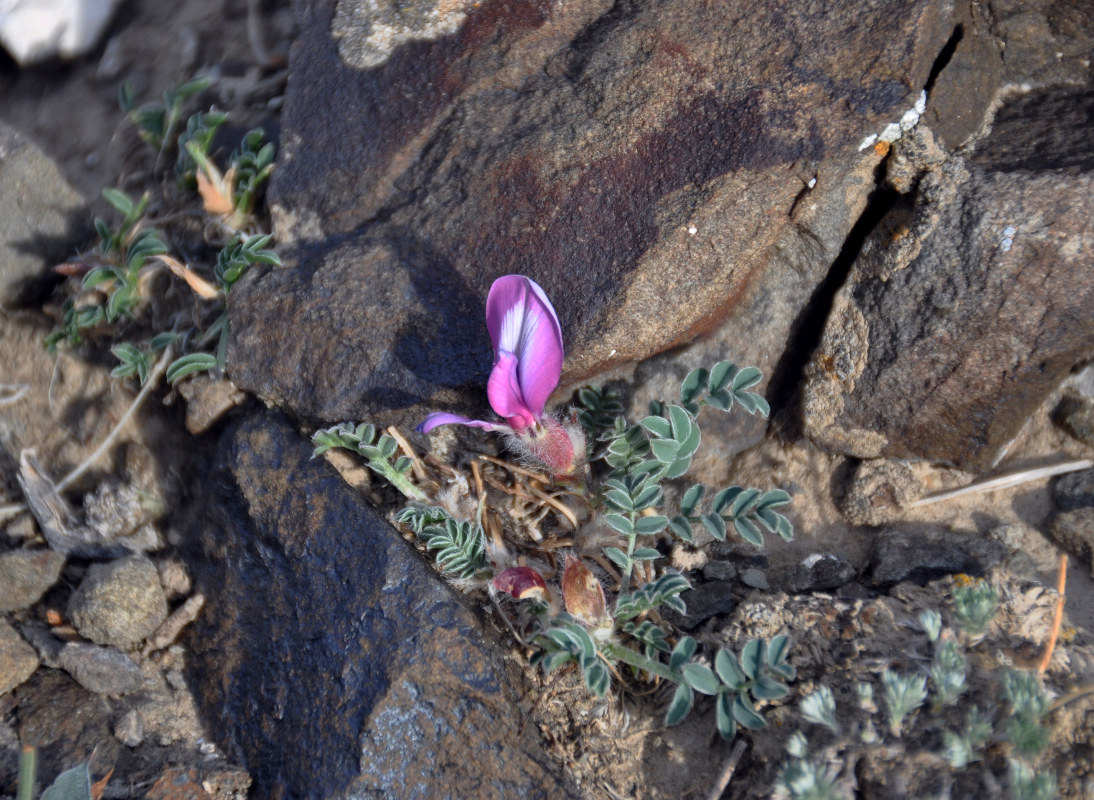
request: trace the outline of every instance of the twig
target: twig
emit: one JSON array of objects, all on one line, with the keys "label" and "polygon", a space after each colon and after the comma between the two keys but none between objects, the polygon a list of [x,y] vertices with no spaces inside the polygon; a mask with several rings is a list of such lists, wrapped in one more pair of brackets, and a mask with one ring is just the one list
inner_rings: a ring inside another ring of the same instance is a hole
[{"label": "twig", "polygon": [[1027,482],[1091,468],[1094,467],[1094,461],[1086,459],[1021,471],[1000,476],[952,490],[924,497],[906,504],[905,508],[914,508],[952,499],[969,494],[981,493],[1010,488]]},{"label": "twig", "polygon": [[743,738],[738,738],[733,750],[723,766],[722,770],[715,784],[707,796],[707,800],[719,800],[732,778],[740,760],[743,755],[747,745]]},{"label": "twig", "polygon": [[1052,627],[1045,651],[1037,666],[1038,673],[1043,674],[1047,669],[1053,653],[1061,628],[1065,601],[1066,573],[1068,562],[1068,554],[1060,554],[1059,571],[1057,587],[1058,597],[1056,604]]},{"label": "twig", "polygon": [[575,530],[578,526],[578,521],[574,512],[558,500],[555,495],[550,495],[536,488],[535,486],[530,485],[526,488],[540,501],[549,505],[568,520]]},{"label": "twig", "polygon": [[0,385],[0,393],[12,392],[9,396],[0,398],[0,406],[10,405],[17,402],[25,396],[28,392],[30,387],[28,383],[22,383],[8,384],[4,383]]},{"label": "twig", "polygon": [[1066,694],[1056,699],[1049,707],[1048,712],[1050,714],[1062,707],[1081,698],[1094,694],[1094,683],[1090,683],[1085,685],[1074,688]]},{"label": "twig", "polygon": [[156,364],[147,381],[133,402],[114,428],[95,451],[83,462],[56,484],[55,491],[59,494],[87,471],[111,446],[122,430],[153,389],[170,362],[173,355],[173,349],[169,344]]}]

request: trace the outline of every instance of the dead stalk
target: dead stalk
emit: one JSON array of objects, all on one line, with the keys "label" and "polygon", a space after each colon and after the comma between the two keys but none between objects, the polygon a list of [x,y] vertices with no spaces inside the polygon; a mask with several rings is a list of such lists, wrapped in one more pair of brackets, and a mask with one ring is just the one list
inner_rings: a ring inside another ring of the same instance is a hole
[{"label": "dead stalk", "polygon": [[55,492],[59,494],[87,471],[112,445],[120,433],[156,385],[160,377],[166,369],[171,360],[173,353],[172,347],[168,346],[156,364],[147,381],[133,402],[114,428],[95,451],[86,459],[59,482],[55,485]]},{"label": "dead stalk", "polygon": [[1094,467],[1094,460],[1084,459],[1040,468],[1015,472],[972,484],[956,489],[943,492],[918,499],[907,504],[905,508],[915,508],[960,497],[966,495],[1011,488],[1028,482],[1086,469]]},{"label": "dead stalk", "polygon": [[719,800],[725,790],[731,781],[740,760],[747,746],[746,742],[742,738],[738,738],[733,750],[725,762],[716,782],[707,796],[707,800]]},{"label": "dead stalk", "polygon": [[1060,554],[1059,571],[1057,587],[1058,597],[1049,638],[1043,655],[1037,667],[1038,674],[1043,674],[1047,669],[1053,653],[1061,628],[1065,601],[1066,573],[1069,557],[1065,554]]}]

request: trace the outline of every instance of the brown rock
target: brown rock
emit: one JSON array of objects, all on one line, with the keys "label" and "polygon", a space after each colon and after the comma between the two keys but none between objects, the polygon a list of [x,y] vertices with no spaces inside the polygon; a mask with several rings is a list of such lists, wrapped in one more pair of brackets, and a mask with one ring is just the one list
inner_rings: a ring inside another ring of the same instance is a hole
[{"label": "brown rock", "polygon": [[39,600],[46,591],[56,583],[66,560],[64,556],[51,550],[41,549],[37,550],[15,550],[0,555],[0,613],[28,608]]},{"label": "brown rock", "polygon": [[39,659],[33,648],[25,642],[16,630],[5,619],[0,619],[0,694],[4,694],[26,681],[38,667]]},{"label": "brown rock", "polygon": [[1063,548],[1072,554],[1088,567],[1094,576],[1094,507],[1083,507],[1057,513],[1048,525],[1048,531],[1052,538]]},{"label": "brown rock", "polygon": [[888,3],[863,0],[834,14],[826,3],[806,2],[789,7],[673,2],[636,6],[570,1],[550,6],[499,1],[450,7],[467,16],[454,33],[441,35],[408,11],[397,25],[396,48],[377,51],[379,18],[363,14],[361,3],[327,1],[306,7],[293,57],[294,77],[286,100],[283,160],[271,189],[278,239],[298,245],[281,270],[256,271],[233,290],[230,365],[236,384],[312,418],[331,421],[368,417],[384,422],[416,422],[424,409],[438,406],[482,414],[491,353],[482,318],[483,299],[493,278],[512,272],[528,273],[543,285],[559,311],[568,348],[567,382],[692,341],[739,311],[752,315],[774,305],[776,340],[811,292],[812,271],[786,291],[775,288],[805,253],[780,262],[779,248],[800,214],[811,212],[810,185],[837,205],[826,212],[841,223],[817,248],[821,266],[860,209],[870,186],[847,186],[846,177],[878,158],[857,144],[911,107],[952,27],[947,4],[930,0],[910,1],[896,14]]},{"label": "brown rock", "polygon": [[1088,223],[1094,212],[1094,150],[1087,135],[1094,92],[1054,90],[1023,96],[998,112],[992,133],[962,157],[956,155],[920,179],[914,203],[901,201],[865,244],[847,284],[837,297],[820,346],[807,371],[804,418],[810,438],[831,450],[860,457],[920,457],[974,471],[988,468],[1034,409],[1094,348],[1094,285],[1088,274],[1094,251]]},{"label": "brown rock", "polygon": [[472,610],[428,568],[395,530],[321,459],[311,459],[312,449],[280,415],[259,412],[229,425],[208,482],[201,542],[205,556],[195,572],[196,584],[208,596],[204,613],[189,630],[187,645],[205,716],[217,728],[208,732],[230,752],[243,754],[255,780],[255,796],[264,797],[283,791],[295,796],[492,797],[568,798],[577,792],[546,755],[532,726],[523,726],[519,698],[498,649],[485,634]]}]

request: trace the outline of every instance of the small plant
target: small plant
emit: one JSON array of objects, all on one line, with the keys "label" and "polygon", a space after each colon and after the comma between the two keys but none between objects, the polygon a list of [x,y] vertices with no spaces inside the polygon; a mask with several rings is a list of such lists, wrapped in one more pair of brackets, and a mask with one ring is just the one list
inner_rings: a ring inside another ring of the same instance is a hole
[{"label": "small plant", "polygon": [[1051,772],[1040,772],[1035,774],[1029,766],[1018,760],[1013,759],[1009,761],[1008,772],[1011,797],[1015,800],[1054,800],[1057,796],[1057,782],[1055,774]]},{"label": "small plant", "polygon": [[217,131],[228,119],[227,114],[211,110],[193,114],[189,119],[185,130],[178,138],[178,154],[175,166],[175,173],[181,187],[188,191],[198,191],[197,173],[197,164],[191,155],[190,147],[206,156],[210,153]]},{"label": "small plant", "polygon": [[1037,675],[1031,672],[1011,670],[1006,673],[1003,684],[1005,696],[1010,706],[1010,712],[1006,726],[1006,735],[1015,752],[1022,756],[1032,756],[1041,753],[1049,744],[1050,732],[1044,724],[1044,719],[1048,712],[1050,702]]},{"label": "small plant", "polygon": [[776,778],[773,797],[777,800],[843,800],[847,795],[837,784],[837,771],[809,759],[807,741],[800,731],[793,734],[787,744],[787,751],[791,758],[780,767]]},{"label": "small plant", "polygon": [[836,706],[834,697],[830,688],[822,685],[814,692],[802,699],[800,706],[805,719],[814,723],[824,725],[837,734],[839,731],[839,725],[835,715]]},{"label": "small plant", "polygon": [[919,621],[930,642],[934,643],[938,640],[941,633],[942,625],[942,615],[936,610],[924,610],[919,616]]},{"label": "small plant", "polygon": [[176,334],[166,333],[154,336],[147,349],[141,349],[132,344],[123,342],[112,346],[111,351],[119,360],[120,364],[112,370],[111,376],[121,378],[137,376],[139,384],[143,386],[147,383],[156,360],[156,353],[162,352],[178,338]]},{"label": "small plant", "polygon": [[948,731],[943,733],[944,756],[954,769],[964,769],[968,764],[980,759],[984,747],[991,737],[993,732],[991,718],[974,707],[969,710],[963,730],[959,733]]},{"label": "small plant", "polygon": [[952,593],[954,613],[958,622],[965,631],[972,636],[979,636],[985,632],[998,611],[998,594],[994,587],[983,579],[961,580],[959,576]]},{"label": "small plant", "polygon": [[936,710],[954,703],[965,690],[967,662],[957,642],[951,638],[939,646],[937,642],[934,657],[929,673],[934,693],[934,706]]},{"label": "small plant", "polygon": [[899,674],[886,669],[881,676],[886,702],[890,732],[897,737],[901,736],[904,718],[923,704],[927,696],[925,675]]},{"label": "small plant", "polygon": [[365,458],[370,469],[387,480],[408,499],[419,502],[426,502],[428,498],[407,476],[413,463],[407,456],[400,456],[391,461],[398,451],[398,442],[387,434],[379,434],[375,426],[367,424],[354,425],[350,423],[344,423],[317,432],[311,437],[316,446],[312,457],[318,456],[333,448],[341,448],[350,450]]},{"label": "small plant", "polygon": [[[403,510],[397,517],[397,521],[412,528],[428,551],[433,551],[438,565],[444,573],[455,580],[470,581],[490,574],[486,558],[485,535],[481,526],[473,521],[457,521],[439,507],[426,508],[412,507]],[[395,442],[388,437],[386,441]]]},{"label": "small plant", "polygon": [[[526,468],[546,470],[528,490],[537,497],[551,483],[587,507],[586,539],[574,551],[593,558],[609,586],[577,555],[565,554],[559,592],[548,585],[538,568],[545,550],[530,549],[518,556],[524,545],[513,539],[483,536],[482,503],[477,521],[459,520],[437,507],[402,512],[398,519],[412,528],[427,549],[442,554],[441,570],[472,585],[488,578],[492,595],[507,595],[523,604],[516,620],[518,638],[539,646],[532,660],[548,672],[573,663],[590,691],[603,696],[621,668],[637,678],[676,685],[665,718],[669,725],[683,721],[701,695],[713,698],[717,731],[731,739],[740,727],[752,729],[766,725],[759,706],[785,697],[796,670],[787,662],[790,640],[783,635],[749,641],[737,654],[722,649],[704,662],[693,637],[675,637],[662,612],[687,613],[682,595],[692,586],[682,574],[657,566],[664,560],[658,544],[672,537],[691,541],[698,525],[722,540],[732,534],[761,545],[763,529],[789,539],[794,532],[789,521],[774,509],[789,503],[788,493],[729,486],[713,493],[707,510],[697,510],[707,487],[689,486],[673,514],[667,483],[685,475],[702,440],[697,415],[707,406],[724,412],[737,405],[756,413],[768,413],[767,403],[750,390],[760,379],[759,372],[722,361],[710,370],[694,370],[684,381],[679,404],[652,403],[649,415],[633,426],[625,420],[617,393],[590,387],[578,392],[579,408],[569,415],[547,414],[544,404],[559,382],[563,358],[561,327],[544,290],[525,276],[509,275],[494,281],[486,305],[486,319],[496,355],[486,394],[500,421],[478,420],[448,412],[431,412],[418,429],[425,434],[442,425],[456,424],[501,433]],[[347,423],[315,434],[316,454],[342,446],[364,455],[370,467],[414,501],[423,502],[406,473],[407,463],[391,465],[395,442],[386,453],[373,428]],[[586,435],[600,444],[592,463],[586,470]],[[353,437],[369,440],[367,448]]]},{"label": "small plant", "polygon": [[208,78],[197,78],[164,91],[162,102],[152,102],[136,108],[132,88],[127,84],[123,84],[119,92],[119,102],[123,111],[127,113],[136,127],[139,136],[162,154],[166,144],[172,141],[182,117],[184,105],[188,99],[199,94],[209,86],[211,82]]},{"label": "small plant", "polygon": [[206,211],[222,219],[226,228],[237,232],[249,228],[254,222],[253,214],[260,190],[271,174],[276,150],[273,144],[264,142],[265,132],[259,127],[246,133],[240,146],[230,157],[228,171],[222,172],[213,161],[202,141],[190,138],[183,143],[183,149],[195,166],[195,182]]},{"label": "small plant", "polygon": [[74,346],[82,342],[84,331],[102,324],[113,324],[122,318],[132,317],[138,304],[144,299],[142,279],[153,258],[167,252],[168,248],[157,229],[143,227],[141,223],[149,203],[147,194],[135,202],[124,193],[114,189],[104,189],[102,195],[123,217],[115,229],[99,217],[94,222],[99,238],[98,256],[87,262],[81,286],[83,291],[78,298],[66,301],[60,328],[47,336],[46,343],[52,353],[62,341]]}]

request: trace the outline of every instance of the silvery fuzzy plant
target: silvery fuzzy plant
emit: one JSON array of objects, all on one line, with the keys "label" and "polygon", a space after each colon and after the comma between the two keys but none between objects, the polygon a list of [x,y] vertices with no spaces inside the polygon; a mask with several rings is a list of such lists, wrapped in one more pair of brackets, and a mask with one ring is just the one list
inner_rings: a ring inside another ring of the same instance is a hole
[{"label": "silvery fuzzy plant", "polygon": [[[422,490],[409,481],[409,460],[396,457],[395,440],[371,427],[346,423],[315,434],[316,454],[337,446],[360,453],[374,471],[390,480],[413,504],[397,515],[436,557],[443,572],[462,585],[485,586],[493,596],[508,596],[521,605],[522,636],[540,648],[532,660],[548,671],[575,663],[590,691],[602,696],[609,690],[617,665],[626,665],[635,677],[675,685],[666,720],[669,725],[681,722],[695,705],[696,693],[714,697],[716,725],[722,737],[733,738],[739,725],[752,730],[766,725],[756,703],[785,697],[796,670],[787,662],[790,640],[784,635],[748,641],[737,654],[721,649],[705,662],[698,655],[698,643],[690,636],[674,637],[660,611],[687,612],[681,595],[692,587],[685,576],[660,566],[662,555],[655,545],[669,537],[691,542],[698,526],[720,541],[732,535],[762,546],[764,530],[790,540],[793,525],[776,510],[790,502],[788,493],[731,486],[712,491],[699,483],[685,487],[675,508],[667,504],[666,482],[683,479],[701,442],[699,415],[704,406],[728,413],[736,404],[751,413],[769,414],[766,400],[750,390],[761,380],[761,372],[724,361],[711,368],[692,370],[683,383],[678,404],[654,403],[645,419],[629,424],[616,397],[593,387],[580,392],[581,411],[564,416],[545,412],[546,402],[559,383],[563,359],[561,327],[554,309],[542,288],[526,276],[510,275],[495,280],[486,302],[486,321],[496,355],[486,392],[499,421],[477,420],[447,412],[432,412],[417,429],[425,434],[442,425],[456,424],[498,433],[524,465],[536,467],[585,498],[593,518],[585,526],[603,564],[610,562],[619,573],[610,603],[601,580],[579,555],[567,555],[559,587],[549,586],[543,571],[518,560],[505,544],[487,540],[480,519],[458,519],[441,507],[420,505]],[[591,459],[604,465],[587,465],[587,434],[599,449]]]},{"label": "silvery fuzzy plant", "polygon": [[[1006,702],[987,712],[969,704],[964,707],[963,722],[956,731],[949,726],[943,731],[941,756],[956,772],[982,760],[990,744],[1007,754],[1007,795],[1013,800],[1048,800],[1056,795],[1056,775],[1050,771],[1035,772],[1026,760],[1042,754],[1050,745],[1050,731],[1045,722],[1051,710],[1050,696],[1036,672],[1010,669],[1001,676],[1001,694]],[[880,677],[889,735],[900,738],[931,695],[934,713],[958,704],[967,688],[969,661],[953,632],[943,630],[941,614],[930,609],[919,616],[919,622],[933,648],[933,662],[921,672],[900,673],[885,669]],[[846,782],[837,780],[838,771],[831,762],[809,758],[804,734],[797,732],[786,747],[789,757],[777,774],[775,797],[779,800],[841,800],[850,796]],[[998,594],[988,581],[957,576],[952,594],[953,614],[969,643],[978,642],[998,611]],[[799,702],[805,721],[823,726],[839,735],[842,727],[837,719],[835,694],[824,684]],[[873,685],[864,682],[856,684],[860,708],[870,717],[879,710],[874,701]],[[880,738],[871,720],[857,733],[864,746],[877,747]],[[939,727],[937,720],[927,726]],[[844,754],[847,763],[855,760]]]}]

